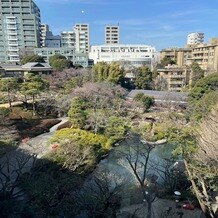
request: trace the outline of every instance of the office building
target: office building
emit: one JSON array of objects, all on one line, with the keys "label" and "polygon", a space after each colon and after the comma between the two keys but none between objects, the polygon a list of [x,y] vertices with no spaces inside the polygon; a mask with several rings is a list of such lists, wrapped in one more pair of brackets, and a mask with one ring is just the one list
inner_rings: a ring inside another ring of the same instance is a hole
[{"label": "office building", "polygon": [[105,27],[105,44],[119,44],[120,42],[120,30],[119,25],[108,25],[106,26]]},{"label": "office building", "polygon": [[187,37],[187,45],[193,45],[200,44],[204,43],[204,33],[190,33]]},{"label": "office building", "polygon": [[157,57],[157,53],[155,48],[151,46],[145,45],[139,45],[131,44],[127,45],[123,44],[104,44],[106,45],[92,46],[91,47],[91,51],[89,54],[89,58],[94,60],[95,64],[103,61],[109,63],[114,62],[118,62],[125,63],[129,65],[138,67],[139,66],[146,65],[151,68],[152,68],[152,64]]},{"label": "office building", "polygon": [[65,56],[68,60],[72,61],[73,65],[80,65],[84,67],[88,67],[89,62],[88,58],[88,54],[80,52],[77,52],[73,47],[71,48],[67,48],[61,47],[59,48],[37,48],[34,50],[35,54],[36,54],[43,57],[46,62],[49,62],[49,58],[52,56],[57,55],[61,55]]},{"label": "office building", "polygon": [[54,36],[51,30],[50,30],[48,25],[46,24],[42,24],[41,27],[41,47],[57,48],[61,47],[61,37],[57,35],[58,36]]},{"label": "office building", "polygon": [[40,25],[41,27],[40,11],[36,4],[31,0],[0,0],[0,62],[16,62],[20,61],[20,57],[21,53],[23,53],[27,50],[33,53],[34,47],[40,47]]}]

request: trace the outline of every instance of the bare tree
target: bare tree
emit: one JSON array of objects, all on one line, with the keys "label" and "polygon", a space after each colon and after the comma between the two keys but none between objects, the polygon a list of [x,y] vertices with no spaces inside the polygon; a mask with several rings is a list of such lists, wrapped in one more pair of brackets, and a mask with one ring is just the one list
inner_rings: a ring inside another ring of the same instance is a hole
[{"label": "bare tree", "polygon": [[125,95],[126,93],[124,89],[117,85],[113,85],[112,83],[108,83],[105,82],[101,83],[96,83],[98,84],[91,83],[87,83],[82,87],[78,87],[72,92],[72,96],[75,97],[79,97],[83,99],[88,102],[90,113],[88,120],[90,127],[97,133],[100,127],[105,125],[106,121],[110,116],[115,115],[119,115],[123,113],[125,109],[124,105],[125,101]]},{"label": "bare tree", "polygon": [[152,204],[156,198],[156,194],[155,190],[157,177],[158,176],[151,172],[151,153],[155,147],[155,144],[151,144],[147,142],[143,141],[134,141],[137,140],[137,136],[130,136],[129,140],[128,138],[127,146],[125,147],[125,151],[119,151],[121,158],[124,157],[127,162],[129,167],[140,187],[142,192],[143,198],[143,202],[147,203],[147,218],[151,218],[152,216]]},{"label": "bare tree", "polygon": [[185,162],[186,164],[187,171],[191,180],[194,192],[199,202],[204,213],[210,217],[217,217],[218,209],[218,196],[217,192],[218,186],[218,167],[217,169],[218,163],[218,105],[216,105],[209,116],[205,119],[201,125],[197,135],[197,141],[198,151],[193,155],[192,160]]},{"label": "bare tree", "polygon": [[[24,173],[28,172],[32,167],[34,167],[36,159],[36,155],[30,155],[22,151],[17,150],[9,153],[0,159],[0,197],[1,201],[0,206],[0,213],[4,213],[6,215],[13,214],[11,213],[17,212],[10,209],[10,205],[12,204],[16,205],[17,200],[23,200],[25,193],[23,189],[21,187],[21,179]],[[5,208],[9,208],[6,211]]]},{"label": "bare tree", "polygon": [[124,178],[120,177],[118,174],[112,173],[108,171],[99,170],[85,183],[83,188],[76,194],[76,199],[80,208],[80,213],[85,213],[93,217],[116,217],[117,210],[120,208],[121,196],[126,182]]}]

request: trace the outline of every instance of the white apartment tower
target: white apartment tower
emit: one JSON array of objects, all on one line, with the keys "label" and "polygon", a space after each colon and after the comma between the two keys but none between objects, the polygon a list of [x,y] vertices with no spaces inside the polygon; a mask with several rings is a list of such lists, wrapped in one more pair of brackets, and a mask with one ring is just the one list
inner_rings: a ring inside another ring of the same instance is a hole
[{"label": "white apartment tower", "polygon": [[187,37],[187,45],[194,45],[204,43],[204,33],[190,33]]},{"label": "white apartment tower", "polygon": [[76,47],[76,33],[73,31],[64,31],[62,32],[61,33],[61,47],[74,48]]},{"label": "white apartment tower", "polygon": [[119,25],[106,25],[105,28],[105,44],[119,44],[120,42],[120,32]]},{"label": "white apartment tower", "polygon": [[76,51],[82,52],[85,53],[89,53],[90,47],[90,37],[89,28],[89,24],[81,23],[76,23],[74,27],[75,37],[76,47]]},{"label": "white apartment tower", "polygon": [[20,62],[20,53],[27,51],[32,51],[36,47],[40,47],[40,25],[41,27],[40,11],[36,4],[31,0],[0,0],[0,62]]}]

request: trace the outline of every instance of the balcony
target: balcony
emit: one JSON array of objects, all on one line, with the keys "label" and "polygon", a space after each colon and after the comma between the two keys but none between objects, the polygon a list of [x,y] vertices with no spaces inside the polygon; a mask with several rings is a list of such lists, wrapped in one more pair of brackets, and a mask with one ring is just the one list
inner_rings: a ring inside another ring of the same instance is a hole
[{"label": "balcony", "polygon": [[193,59],[196,60],[203,60],[204,58],[204,56],[194,56]]},{"label": "balcony", "polygon": [[19,51],[18,47],[13,47],[15,48],[9,47],[8,51],[13,51],[11,52],[15,51]]},{"label": "balcony", "polygon": [[16,42],[17,43],[13,42],[12,44],[9,40],[8,45],[11,46],[18,46],[18,43]]},{"label": "balcony", "polygon": [[196,54],[203,54],[205,52],[203,51],[193,51],[193,55]]},{"label": "balcony", "polygon": [[15,57],[19,58],[19,54],[17,53],[10,53],[7,55],[11,57]]},{"label": "balcony", "polygon": [[11,25],[9,26],[8,24],[6,28],[9,30],[16,30],[17,28],[17,26],[15,25]]},{"label": "balcony", "polygon": [[14,19],[15,20],[9,19],[11,20],[7,19],[6,22],[6,24],[16,24],[16,20]]},{"label": "balcony", "polygon": [[18,37],[14,36],[16,37],[11,37],[11,36],[6,39],[9,41],[19,40],[18,39]]},{"label": "balcony", "polygon": [[169,90],[172,91],[178,91],[178,92],[182,90],[182,87],[169,87]]},{"label": "balcony", "polygon": [[185,84],[184,80],[180,80],[178,81],[169,81],[169,84],[172,85],[184,85]]},{"label": "balcony", "polygon": [[15,31],[8,31],[7,34],[10,35],[17,35],[17,32]]},{"label": "balcony", "polygon": [[185,78],[185,75],[171,75],[173,74],[169,75],[170,78]]}]

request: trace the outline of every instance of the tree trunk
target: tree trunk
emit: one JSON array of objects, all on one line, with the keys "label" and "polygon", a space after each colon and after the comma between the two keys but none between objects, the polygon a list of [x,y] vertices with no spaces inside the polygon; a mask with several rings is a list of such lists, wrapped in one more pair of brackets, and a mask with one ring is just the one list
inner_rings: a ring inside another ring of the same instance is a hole
[{"label": "tree trunk", "polygon": [[192,185],[193,189],[195,193],[196,198],[197,198],[199,203],[202,210],[205,215],[207,214],[207,208],[205,204],[203,203],[201,199],[201,195],[200,191],[199,191],[197,186],[195,182],[192,178],[191,172],[189,170],[188,165],[185,159],[184,162],[186,169],[187,172]]},{"label": "tree trunk", "polygon": [[33,100],[32,105],[33,113],[32,113],[34,117],[35,115],[35,97],[36,96],[32,95],[32,102]]},{"label": "tree trunk", "polygon": [[146,218],[151,218],[152,216],[152,212],[151,214],[152,210],[151,211],[152,204],[150,200],[148,200],[147,203],[147,214]]},{"label": "tree trunk", "polygon": [[28,108],[27,96],[25,94],[24,97],[25,98],[23,102],[24,109],[27,110]]},{"label": "tree trunk", "polygon": [[9,107],[11,108],[12,107],[12,103],[10,93],[8,90],[8,99]]}]

